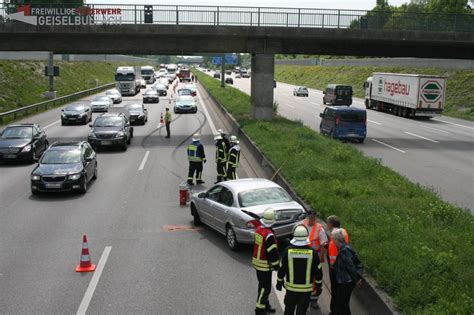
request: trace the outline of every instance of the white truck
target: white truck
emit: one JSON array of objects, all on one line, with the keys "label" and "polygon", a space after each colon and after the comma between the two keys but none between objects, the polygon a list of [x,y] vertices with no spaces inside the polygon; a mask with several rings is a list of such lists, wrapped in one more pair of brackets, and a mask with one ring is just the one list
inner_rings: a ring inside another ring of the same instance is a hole
[{"label": "white truck", "polygon": [[147,84],[153,84],[156,80],[154,67],[150,66],[142,66],[140,69],[142,79],[144,79],[145,80]]},{"label": "white truck", "polygon": [[365,105],[367,109],[375,109],[379,111],[384,111],[392,113],[398,116],[414,118],[415,117],[424,117],[429,118],[438,116],[442,113],[445,104],[446,86],[446,77],[441,76],[410,74],[384,73],[373,73],[373,76],[368,78],[364,84],[365,92]]},{"label": "white truck", "polygon": [[135,95],[140,92],[141,84],[141,79],[138,71],[133,67],[118,67],[116,71],[115,78],[117,88],[121,93],[123,95]]}]

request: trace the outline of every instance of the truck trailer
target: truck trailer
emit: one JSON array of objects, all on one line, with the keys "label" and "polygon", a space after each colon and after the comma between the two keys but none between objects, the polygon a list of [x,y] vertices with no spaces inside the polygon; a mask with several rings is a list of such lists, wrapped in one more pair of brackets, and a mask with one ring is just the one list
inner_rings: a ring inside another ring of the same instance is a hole
[{"label": "truck trailer", "polygon": [[420,117],[430,118],[440,115],[444,109],[446,90],[446,77],[441,76],[410,74],[384,73],[373,73],[373,76],[368,78],[364,84],[365,92],[365,105],[367,109],[374,109],[381,111],[389,112],[396,115],[409,118]]}]

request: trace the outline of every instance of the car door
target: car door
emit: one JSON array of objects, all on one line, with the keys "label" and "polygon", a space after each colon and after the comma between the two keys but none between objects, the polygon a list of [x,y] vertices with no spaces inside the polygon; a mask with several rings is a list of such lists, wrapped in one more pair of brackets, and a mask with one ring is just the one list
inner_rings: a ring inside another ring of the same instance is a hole
[{"label": "car door", "polygon": [[216,224],[214,220],[214,207],[218,202],[223,186],[217,185],[207,191],[205,197],[202,201],[201,206],[198,210],[202,221],[206,223],[213,228],[217,229]]},{"label": "car door", "polygon": [[320,122],[321,130],[325,133],[329,132],[328,131],[327,127],[328,113],[329,112],[328,108],[325,108],[324,112],[323,110],[323,117],[321,119],[321,124]]},{"label": "car door", "polygon": [[217,203],[213,204],[212,211],[213,216],[216,227],[217,230],[222,233],[225,233],[226,225],[229,221],[229,217],[232,212],[231,210],[234,203],[233,195],[231,191],[225,187],[223,187],[219,195],[219,199],[218,199]]},{"label": "car door", "polygon": [[85,143],[83,147],[83,161],[85,170],[87,174],[87,179],[89,180],[93,177],[95,168],[95,162],[96,164],[95,158],[95,154],[91,146],[87,143]]},{"label": "car door", "polygon": [[32,130],[33,134],[33,143],[32,145],[36,155],[38,157],[46,150],[45,145],[45,137],[43,132],[39,127],[35,125]]}]

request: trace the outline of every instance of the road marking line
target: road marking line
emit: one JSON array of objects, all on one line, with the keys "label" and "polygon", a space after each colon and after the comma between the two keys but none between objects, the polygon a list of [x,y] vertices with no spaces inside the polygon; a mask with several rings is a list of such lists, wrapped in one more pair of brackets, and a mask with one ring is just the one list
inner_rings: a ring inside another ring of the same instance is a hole
[{"label": "road marking line", "polygon": [[48,126],[43,127],[44,130],[49,128],[59,123],[61,120],[58,120],[54,122],[47,125]]},{"label": "road marking line", "polygon": [[413,136],[422,139],[435,143],[439,143],[440,142],[426,137],[425,137],[409,132],[405,132],[405,133]]},{"label": "road marking line", "polygon": [[373,123],[377,125],[381,125],[383,124],[375,121],[373,121],[368,119],[367,121]]},{"label": "road marking line", "polygon": [[144,168],[148,158],[150,151],[146,151],[145,155],[144,156],[138,169],[138,171],[142,171]]},{"label": "road marking line", "polygon": [[204,103],[200,94],[199,92],[198,97],[198,98],[203,109],[205,115],[209,123],[209,125],[211,129],[213,135],[217,134],[217,129],[216,129],[213,121]]},{"label": "road marking line", "polygon": [[406,152],[402,150],[392,146],[381,141],[374,139],[370,139],[378,143],[390,148],[402,153],[406,153]]},{"label": "road marking line", "polygon": [[94,293],[97,286],[105,265],[107,261],[109,255],[112,248],[111,246],[107,246],[104,250],[98,264],[96,269],[92,277],[88,287],[82,300],[78,310],[76,314],[79,315],[85,315],[86,313]]},{"label": "road marking line", "polygon": [[449,124],[462,127],[474,130],[474,128],[472,127],[463,125],[450,122],[442,120],[434,119],[433,120],[448,124]]},{"label": "road marking line", "polygon": [[440,132],[444,133],[449,134],[450,132],[439,129],[426,126],[419,124],[418,125],[418,126],[424,128],[429,129]]},{"label": "road marking line", "polygon": [[273,290],[275,293],[280,306],[283,311],[285,309],[284,300],[285,294],[283,290],[281,291],[276,290],[277,279],[276,275],[274,276],[272,276],[272,280]]}]

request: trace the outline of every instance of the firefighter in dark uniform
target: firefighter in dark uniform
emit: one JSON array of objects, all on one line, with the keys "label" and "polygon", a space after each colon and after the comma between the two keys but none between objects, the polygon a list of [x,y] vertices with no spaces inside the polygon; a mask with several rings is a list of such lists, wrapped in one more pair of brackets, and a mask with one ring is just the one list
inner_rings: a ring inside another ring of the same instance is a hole
[{"label": "firefighter in dark uniform", "polygon": [[226,155],[228,155],[228,151],[230,150],[231,145],[226,133],[223,129],[218,129],[217,132],[221,135],[227,151],[226,150]]},{"label": "firefighter in dark uniform", "polygon": [[227,152],[228,152],[224,141],[223,140],[222,135],[218,134],[214,137],[216,148],[216,156],[217,180],[218,181],[214,183],[218,183],[222,181],[225,181],[226,177],[226,170]]},{"label": "firefighter in dark uniform", "polygon": [[276,238],[272,229],[271,228],[275,221],[275,211],[269,208],[265,210],[262,218],[260,221],[262,225],[257,228],[255,232],[255,240],[253,252],[252,264],[256,270],[258,282],[258,296],[256,304],[255,313],[258,314],[275,313],[275,309],[270,306],[268,298],[271,291],[272,283],[272,274],[273,270],[278,270],[279,262],[279,256]]},{"label": "firefighter in dark uniform", "polygon": [[238,141],[236,136],[231,136],[230,139],[230,148],[227,159],[227,179],[232,180],[237,179],[236,170],[239,165],[240,159],[240,150],[239,141]]},{"label": "firefighter in dark uniform", "polygon": [[294,315],[296,310],[296,315],[306,314],[310,302],[310,298],[313,291],[313,284],[315,281],[317,290],[316,294],[320,295],[322,291],[322,268],[320,262],[319,256],[316,250],[310,246],[309,235],[307,228],[303,225],[298,225],[294,231],[294,236],[289,247],[285,251],[283,255],[278,273],[277,284],[276,289],[281,291],[284,284],[286,289],[286,293],[284,301],[285,305],[285,315]]},{"label": "firefighter in dark uniform", "polygon": [[189,162],[189,168],[187,181],[188,185],[193,185],[193,181],[194,173],[196,173],[196,181],[197,185],[205,183],[202,179],[203,163],[205,163],[206,159],[203,145],[200,142],[200,138],[199,134],[194,134],[192,138],[192,142],[187,148],[187,154]]}]

